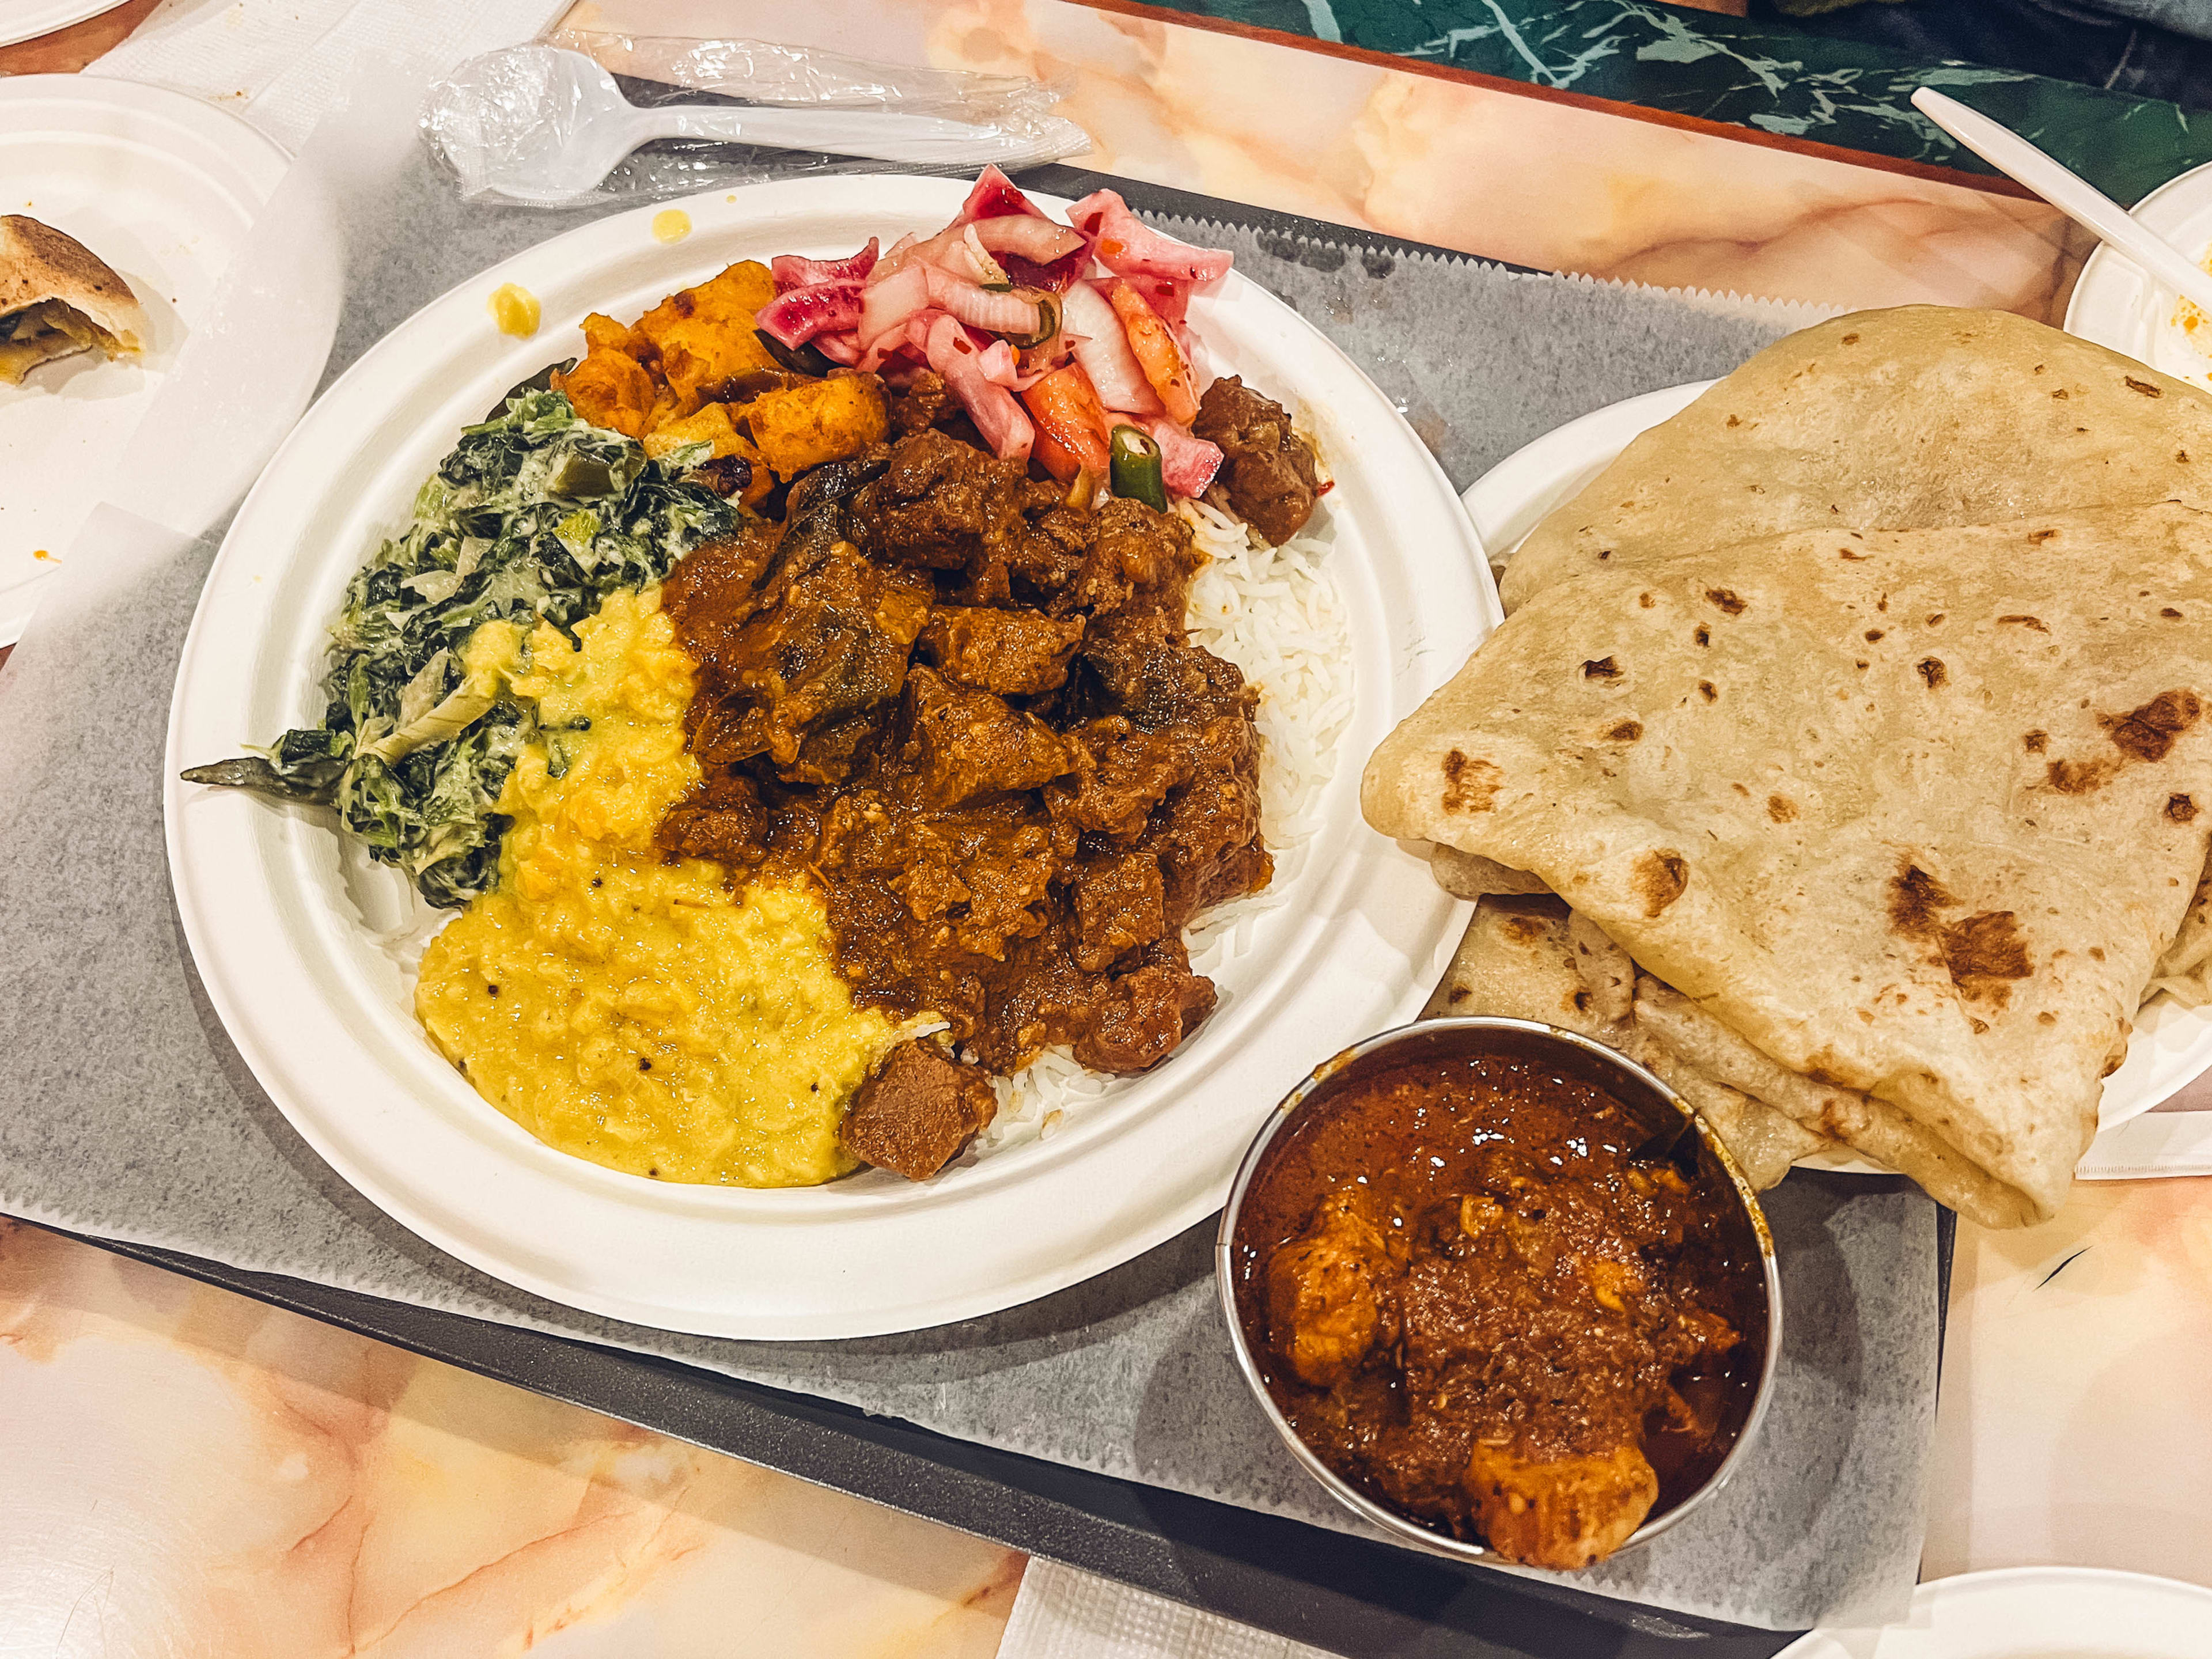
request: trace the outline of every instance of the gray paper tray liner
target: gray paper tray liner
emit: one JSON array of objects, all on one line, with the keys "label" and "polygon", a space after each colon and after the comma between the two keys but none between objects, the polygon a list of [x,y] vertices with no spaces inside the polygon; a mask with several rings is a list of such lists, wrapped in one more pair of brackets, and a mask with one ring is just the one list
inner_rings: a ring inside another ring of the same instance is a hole
[{"label": "gray paper tray liner", "polygon": [[[605,1321],[528,1297],[462,1266],[383,1217],[310,1152],[248,1073],[204,998],[182,944],[162,848],[160,775],[168,693],[190,614],[216,543],[147,535],[108,550],[100,579],[61,584],[0,682],[0,1206],[17,1216],[373,1294],[632,1348],[844,1401],[968,1439],[1347,1530],[1361,1529],[1306,1480],[1249,1399],[1229,1357],[1211,1280],[1211,1226],[1194,1230],[1109,1274],[1036,1304],[958,1326],[849,1343],[755,1344],[684,1337]],[[1720,1499],[1643,1551],[1566,1583],[1655,1606],[1777,1628],[1876,1621],[1902,1613],[1917,1568],[1937,1350],[1934,1207],[1901,1183],[1798,1174],[1768,1198],[1785,1280],[1787,1348],[1759,1449]],[[1283,296],[1371,374],[1437,453],[1456,487],[1560,422],[1626,396],[1725,372],[1802,318],[1786,308],[1681,297],[1168,219],[1171,233],[1233,250],[1246,275]],[[422,167],[368,226],[356,212],[349,304],[331,374],[445,288],[514,251],[591,216],[464,208]]]}]

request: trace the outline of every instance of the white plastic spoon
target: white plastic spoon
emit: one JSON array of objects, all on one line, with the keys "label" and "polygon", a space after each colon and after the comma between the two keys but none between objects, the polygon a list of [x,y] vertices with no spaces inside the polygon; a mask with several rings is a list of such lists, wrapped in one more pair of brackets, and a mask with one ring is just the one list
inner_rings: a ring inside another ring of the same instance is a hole
[{"label": "white plastic spoon", "polygon": [[683,106],[641,108],[628,102],[610,72],[580,52],[526,45],[484,54],[459,65],[433,90],[425,114],[426,127],[471,195],[489,191],[517,202],[549,206],[573,202],[590,193],[630,152],[654,139],[678,136],[825,152],[896,162],[956,167],[1001,160],[1023,137],[998,128],[902,113],[828,109]]},{"label": "white plastic spoon", "polygon": [[1933,89],[1923,87],[1915,91],[1911,100],[1923,114],[1973,152],[2052,204],[2151,276],[2207,312],[2212,313],[2212,276],[2184,252],[2134,220],[2128,211],[2032,143],[1992,119]]}]

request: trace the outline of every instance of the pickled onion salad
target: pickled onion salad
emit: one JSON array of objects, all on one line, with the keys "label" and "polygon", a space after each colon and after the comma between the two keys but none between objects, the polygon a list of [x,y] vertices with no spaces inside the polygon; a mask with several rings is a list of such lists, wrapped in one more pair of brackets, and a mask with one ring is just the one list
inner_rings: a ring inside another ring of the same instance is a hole
[{"label": "pickled onion salad", "polygon": [[908,235],[882,250],[878,238],[846,258],[823,260],[785,254],[771,262],[777,296],[755,317],[762,334],[800,361],[871,370],[897,388],[924,368],[941,377],[988,445],[1000,458],[1037,464],[1058,481],[1075,484],[1084,475],[1121,493],[1199,499],[1223,469],[1223,449],[1191,431],[1200,404],[1186,319],[1190,295],[1217,285],[1231,267],[1231,253],[1186,245],[1140,222],[1117,192],[1103,189],[1070,206],[1065,224],[1043,213],[995,167],[983,173],[953,222],[927,238]]}]

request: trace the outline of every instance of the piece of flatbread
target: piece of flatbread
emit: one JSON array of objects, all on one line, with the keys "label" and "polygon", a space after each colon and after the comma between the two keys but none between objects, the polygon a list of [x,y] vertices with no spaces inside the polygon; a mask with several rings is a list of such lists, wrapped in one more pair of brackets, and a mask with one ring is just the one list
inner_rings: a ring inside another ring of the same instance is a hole
[{"label": "piece of flatbread", "polygon": [[1454,896],[1477,900],[1489,895],[1510,896],[1541,896],[1548,891],[1540,878],[1525,872],[1511,870],[1492,860],[1445,846],[1428,846],[1425,850],[1436,881]]},{"label": "piece of flatbread", "polygon": [[1821,529],[1661,554],[1568,575],[1529,595],[1453,681],[1381,745],[1364,779],[1364,812],[1383,834],[1436,842],[1533,873],[1669,985],[1784,1069],[1873,1103],[1874,1116],[1817,1121],[1981,1222],[2016,1225],[2054,1212],[2094,1127],[2100,1085],[2205,870],[2212,780],[2212,513],[2170,503],[2040,514],[2005,523],[1896,532]]},{"label": "piece of flatbread", "polygon": [[44,362],[94,349],[111,358],[141,355],[148,331],[146,315],[127,282],[82,245],[58,230],[25,216],[0,216],[0,383],[19,384],[29,371]]},{"label": "piece of flatbread", "polygon": [[1784,337],[1717,383],[1679,415],[1634,440],[1592,484],[1540,523],[1508,561],[1500,593],[1509,613],[1542,588],[1575,574],[1812,527],[1907,528],[1996,522],[2063,509],[2175,500],[2212,508],[2212,398],[2131,359],[2008,313],[1913,306],[1848,315]]}]

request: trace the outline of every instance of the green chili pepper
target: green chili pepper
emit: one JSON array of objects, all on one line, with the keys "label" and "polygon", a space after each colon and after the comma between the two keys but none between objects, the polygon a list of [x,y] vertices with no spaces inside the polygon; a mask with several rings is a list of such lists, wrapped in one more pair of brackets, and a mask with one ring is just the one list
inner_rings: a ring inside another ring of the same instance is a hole
[{"label": "green chili pepper", "polygon": [[1017,350],[1029,350],[1046,345],[1060,330],[1060,308],[1058,296],[1034,289],[1013,290],[1023,297],[1033,301],[1038,307],[1039,325],[1036,332],[1025,337],[1006,337],[1010,345]]},{"label": "green chili pepper", "polygon": [[1114,427],[1109,443],[1112,494],[1134,499],[1162,513],[1168,511],[1168,498],[1164,478],[1162,456],[1158,442],[1139,428],[1128,423]]}]

